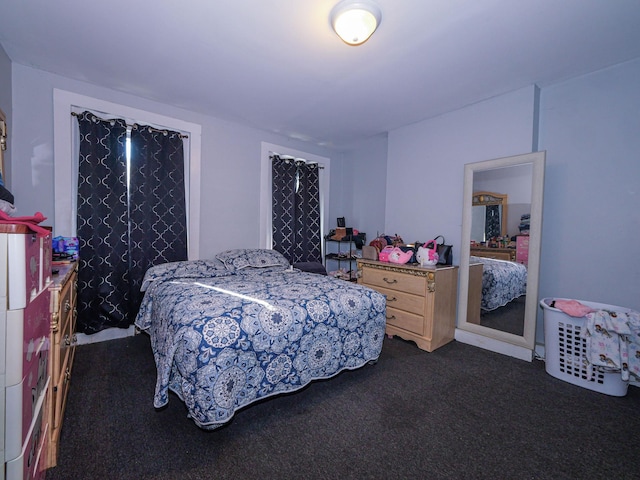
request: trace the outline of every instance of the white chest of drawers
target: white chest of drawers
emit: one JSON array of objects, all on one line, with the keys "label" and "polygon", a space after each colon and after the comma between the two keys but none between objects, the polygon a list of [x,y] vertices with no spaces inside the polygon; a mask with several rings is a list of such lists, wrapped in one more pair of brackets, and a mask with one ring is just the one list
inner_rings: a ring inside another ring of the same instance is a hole
[{"label": "white chest of drawers", "polygon": [[49,357],[50,307],[51,259],[51,235],[37,237],[26,226],[2,224],[0,228],[0,337],[0,389],[2,393],[1,418],[1,445],[3,466],[0,478],[13,479],[44,479],[48,423],[46,417],[46,402],[49,385],[48,361]]}]

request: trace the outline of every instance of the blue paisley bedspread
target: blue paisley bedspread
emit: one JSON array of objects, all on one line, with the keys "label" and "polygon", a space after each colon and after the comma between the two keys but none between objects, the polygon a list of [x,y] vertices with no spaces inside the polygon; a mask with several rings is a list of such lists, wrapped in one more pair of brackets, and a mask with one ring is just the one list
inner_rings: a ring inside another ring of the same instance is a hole
[{"label": "blue paisley bedspread", "polygon": [[491,259],[482,257],[470,256],[470,263],[483,263],[481,308],[486,311],[490,311],[504,306],[515,299],[526,294],[527,276],[527,269],[524,265],[517,263],[508,261]]},{"label": "blue paisley bedspread", "polygon": [[344,370],[359,368],[379,357],[385,332],[386,299],[383,295],[369,288],[321,275],[277,268],[247,269],[230,272],[211,261],[179,262],[180,268],[152,267],[143,281],[144,298],[135,325],[150,335],[157,371],[154,406],[158,408],[167,404],[170,390],[176,393],[186,405],[190,416],[199,427],[212,430],[228,422],[237,410],[265,397],[301,389],[313,380],[329,378]]}]

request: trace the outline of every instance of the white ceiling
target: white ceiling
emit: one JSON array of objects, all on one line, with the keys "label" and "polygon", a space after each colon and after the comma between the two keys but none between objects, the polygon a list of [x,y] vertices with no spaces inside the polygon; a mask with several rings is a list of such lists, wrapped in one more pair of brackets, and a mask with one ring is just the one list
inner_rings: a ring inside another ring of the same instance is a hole
[{"label": "white ceiling", "polygon": [[640,0],[376,0],[382,11],[382,23],[369,41],[359,47],[347,46],[334,34],[329,23],[329,12],[338,0],[139,0],[0,0],[0,43],[13,62],[224,119],[228,119],[328,147],[335,148],[532,84],[544,86],[581,74],[640,57]]}]

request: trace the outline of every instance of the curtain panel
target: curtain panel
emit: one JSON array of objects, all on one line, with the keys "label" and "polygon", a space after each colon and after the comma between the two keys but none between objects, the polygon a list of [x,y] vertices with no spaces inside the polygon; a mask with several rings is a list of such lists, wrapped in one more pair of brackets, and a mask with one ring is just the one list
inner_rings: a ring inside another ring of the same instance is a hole
[{"label": "curtain panel", "polygon": [[487,241],[492,238],[501,236],[501,230],[500,205],[487,205],[486,208],[485,233],[486,239]]},{"label": "curtain panel", "polygon": [[321,262],[321,238],[320,215],[319,180],[319,170],[318,165],[272,155],[272,229],[273,249],[283,254],[291,263],[306,262]]},{"label": "curtain panel", "polygon": [[179,132],[160,131],[147,127],[134,126],[131,131],[131,142],[129,215],[130,235],[129,249],[130,293],[130,312],[137,314],[143,296],[140,289],[144,275],[150,266],[187,259],[187,223],[185,193],[184,160],[183,140]]},{"label": "curtain panel", "polygon": [[82,333],[92,334],[108,327],[126,328],[130,324],[126,307],[129,300],[128,282],[129,278],[128,260],[126,144],[127,126],[123,120],[101,120],[88,111],[77,116],[80,135],[77,214],[77,234],[79,241],[78,293],[77,304],[78,311],[77,330]]},{"label": "curtain panel", "polygon": [[124,120],[103,120],[88,112],[77,115],[80,131],[80,148],[78,190],[78,234],[80,245],[78,284],[78,310],[77,331],[90,334],[112,327],[127,328],[134,322],[143,296],[139,289],[148,267],[159,264],[187,259],[187,228],[185,190],[183,140],[179,133],[134,125],[131,129],[131,146],[129,164],[127,169],[126,146],[127,126]]}]

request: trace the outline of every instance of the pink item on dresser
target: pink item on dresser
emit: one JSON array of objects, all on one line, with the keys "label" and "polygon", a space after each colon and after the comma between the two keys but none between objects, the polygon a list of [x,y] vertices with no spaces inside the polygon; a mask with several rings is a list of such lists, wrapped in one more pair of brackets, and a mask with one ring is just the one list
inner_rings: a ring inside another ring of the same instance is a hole
[{"label": "pink item on dresser", "polygon": [[45,218],[41,212],[36,212],[33,216],[17,217],[12,217],[0,209],[0,223],[5,224],[25,225],[31,230],[39,236],[45,236],[51,233],[48,229],[39,226],[38,224],[47,219]]}]

